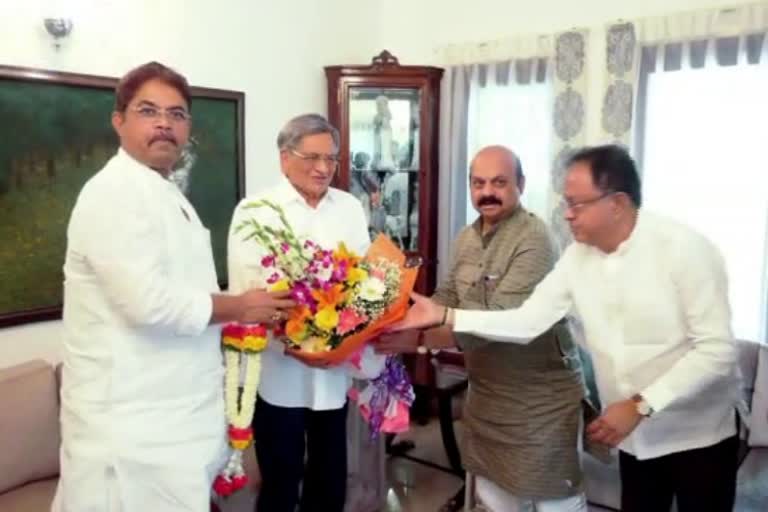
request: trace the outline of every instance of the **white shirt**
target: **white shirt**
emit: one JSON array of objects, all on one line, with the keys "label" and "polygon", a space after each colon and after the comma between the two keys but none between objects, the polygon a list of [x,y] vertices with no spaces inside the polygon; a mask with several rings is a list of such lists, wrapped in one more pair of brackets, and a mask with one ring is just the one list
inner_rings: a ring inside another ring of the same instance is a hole
[{"label": "white shirt", "polygon": [[[344,242],[349,249],[361,256],[365,254],[370,243],[366,219],[360,201],[349,193],[331,187],[315,208],[311,207],[285,177],[281,177],[281,182],[273,188],[242,200],[235,210],[230,231],[228,250],[229,288],[231,293],[241,293],[250,288],[265,288],[268,275],[261,266],[261,258],[267,253],[253,240],[243,241],[243,233],[234,233],[235,228],[244,220],[252,218],[265,225],[281,227],[278,216],[269,208],[243,209],[249,202],[260,199],[269,199],[280,206],[297,236],[310,239],[326,249],[334,249],[339,242]],[[272,405],[287,407],[301,407],[317,410],[338,409],[344,405],[351,380],[347,370],[342,366],[325,369],[312,368],[284,354],[284,343],[270,339],[268,347],[262,354],[262,369],[258,392],[261,397]]]},{"label": "white shirt", "polygon": [[[179,503],[205,499],[227,443],[222,386],[223,372],[218,327],[208,325],[212,314],[211,293],[219,292],[208,231],[203,226],[190,203],[174,184],[120,150],[83,188],[72,213],[67,234],[63,313],[64,341],[61,421],[62,425],[62,478],[64,510],[88,510],[83,500],[93,500],[106,485],[106,469],[113,468],[123,493],[140,501],[143,488],[151,488],[158,479],[164,479],[163,488],[177,492]],[[177,465],[183,459],[194,474],[196,492],[189,493],[190,475],[180,469],[157,470]],[[154,467],[151,479],[143,468]],[[108,504],[96,508],[107,511]]]},{"label": "white shirt", "polygon": [[581,317],[586,333],[586,344],[594,363],[596,383],[604,406],[640,393],[656,412],[651,417],[643,419],[633,433],[620,445],[621,449],[643,459],[714,444],[735,433],[734,409],[739,399],[739,375],[736,349],[730,328],[730,310],[727,298],[727,281],[721,256],[711,243],[685,226],[641,211],[633,234],[612,253],[607,254],[594,247],[579,243],[571,244],[553,270],[519,309],[494,312],[457,310],[454,329],[458,332],[469,332],[499,341],[526,343],[573,309]]}]

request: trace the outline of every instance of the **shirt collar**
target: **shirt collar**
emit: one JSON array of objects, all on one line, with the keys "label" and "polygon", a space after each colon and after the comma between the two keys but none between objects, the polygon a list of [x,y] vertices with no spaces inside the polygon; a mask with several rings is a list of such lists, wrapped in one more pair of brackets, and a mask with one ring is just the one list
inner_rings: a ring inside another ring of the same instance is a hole
[{"label": "shirt collar", "polygon": [[646,231],[649,220],[642,212],[642,210],[638,209],[634,227],[628,238],[621,242],[616,249],[615,254],[622,255],[628,252],[632,247],[638,243],[637,240],[642,237],[644,232]]},{"label": "shirt collar", "polygon": [[132,176],[145,182],[154,184],[161,183],[175,187],[171,181],[165,178],[162,174],[137,160],[120,147],[117,153],[116,158],[119,164],[119,168],[127,170],[133,173]]},{"label": "shirt collar", "polygon": [[[282,205],[286,205],[295,202],[308,206],[306,199],[303,197],[285,175],[281,173],[276,192],[277,197],[274,198]],[[327,201],[334,202],[336,197],[336,189],[329,187],[327,192],[318,204],[318,208]]]}]

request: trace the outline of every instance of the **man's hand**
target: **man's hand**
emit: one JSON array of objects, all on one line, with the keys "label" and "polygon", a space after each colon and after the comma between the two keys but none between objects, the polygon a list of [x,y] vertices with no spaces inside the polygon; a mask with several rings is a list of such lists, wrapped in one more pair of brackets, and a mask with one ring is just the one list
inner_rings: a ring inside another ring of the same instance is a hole
[{"label": "man's hand", "polygon": [[287,310],[295,307],[296,303],[290,299],[290,291],[268,292],[262,289],[252,289],[240,295],[239,298],[241,302],[241,318],[238,320],[242,323],[265,323],[270,324],[279,322],[287,318]]},{"label": "man's hand", "polygon": [[610,446],[615,447],[629,435],[637,426],[643,418],[637,410],[636,404],[633,400],[629,399],[610,404],[605,410],[602,415],[587,426],[587,435],[591,441],[601,443]]},{"label": "man's hand", "polygon": [[[419,330],[407,330],[402,331],[385,333],[371,341],[377,353],[384,354],[412,353],[417,352],[419,343]],[[422,340],[424,346],[428,349],[435,349],[439,350],[452,348],[456,347],[455,339],[449,327],[441,327],[424,331]]]},{"label": "man's hand", "polygon": [[390,327],[389,331],[399,331],[413,329],[436,327],[442,320],[445,311],[445,307],[420,294],[413,292],[410,296],[414,302],[407,313],[404,319]]},{"label": "man's hand", "polygon": [[420,331],[416,330],[406,330],[397,332],[385,333],[371,341],[377,353],[382,354],[413,353],[417,352]]}]

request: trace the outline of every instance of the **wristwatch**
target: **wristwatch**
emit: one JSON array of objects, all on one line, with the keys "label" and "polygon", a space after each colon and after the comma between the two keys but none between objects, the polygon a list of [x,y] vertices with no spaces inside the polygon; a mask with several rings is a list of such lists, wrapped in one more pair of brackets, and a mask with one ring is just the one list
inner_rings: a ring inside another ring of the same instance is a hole
[{"label": "wristwatch", "polygon": [[648,402],[639,394],[632,395],[632,399],[635,403],[636,409],[639,414],[644,417],[650,417],[655,412]]}]

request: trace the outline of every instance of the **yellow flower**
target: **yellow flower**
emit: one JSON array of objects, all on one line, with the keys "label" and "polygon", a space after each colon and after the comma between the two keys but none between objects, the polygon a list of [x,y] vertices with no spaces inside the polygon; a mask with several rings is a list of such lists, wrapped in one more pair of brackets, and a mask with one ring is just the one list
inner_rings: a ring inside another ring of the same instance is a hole
[{"label": "yellow flower", "polygon": [[347,277],[346,282],[350,287],[364,280],[368,277],[368,273],[363,269],[355,267],[350,269]]},{"label": "yellow flower", "polygon": [[315,315],[315,323],[321,330],[329,332],[333,330],[337,326],[339,319],[339,313],[332,307],[326,307],[319,310]]},{"label": "yellow flower", "polygon": [[300,344],[302,351],[310,353],[324,352],[329,350],[330,348],[328,345],[329,338],[316,336],[314,336],[309,338]]},{"label": "yellow flower", "polygon": [[353,267],[357,265],[361,258],[353,252],[348,250],[344,243],[339,243],[338,247],[333,253],[333,258],[337,263],[346,262],[349,267]]},{"label": "yellow flower", "polygon": [[290,288],[289,283],[287,279],[283,279],[276,282],[269,287],[269,291],[286,291],[290,290]]}]

